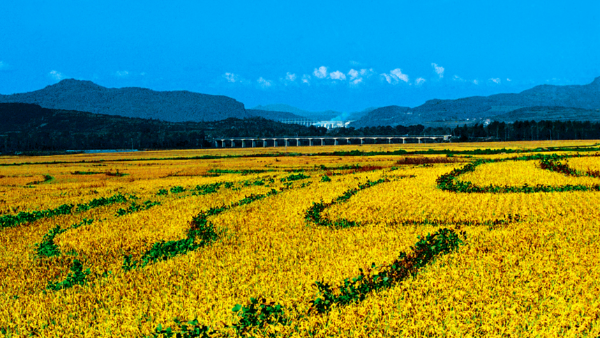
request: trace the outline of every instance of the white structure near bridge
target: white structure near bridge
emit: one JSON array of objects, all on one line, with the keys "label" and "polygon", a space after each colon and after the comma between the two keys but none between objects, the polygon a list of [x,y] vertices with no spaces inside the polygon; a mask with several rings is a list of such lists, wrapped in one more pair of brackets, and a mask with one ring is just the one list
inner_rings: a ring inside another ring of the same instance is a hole
[{"label": "white structure near bridge", "polygon": [[323,127],[327,129],[340,128],[347,127],[352,121],[317,121],[309,119],[284,119],[277,122],[288,124],[296,124],[306,126],[310,126]]},{"label": "white structure near bridge", "polygon": [[277,137],[255,138],[246,137],[224,138],[214,138],[214,145],[216,148],[235,147],[258,147],[299,146],[303,145],[312,146],[336,145],[351,144],[360,144],[373,143],[378,144],[385,143],[389,144],[396,143],[400,143],[404,144],[408,141],[417,143],[432,142],[451,142],[451,135],[418,135],[410,136],[406,135],[404,136],[352,136],[320,137]]}]

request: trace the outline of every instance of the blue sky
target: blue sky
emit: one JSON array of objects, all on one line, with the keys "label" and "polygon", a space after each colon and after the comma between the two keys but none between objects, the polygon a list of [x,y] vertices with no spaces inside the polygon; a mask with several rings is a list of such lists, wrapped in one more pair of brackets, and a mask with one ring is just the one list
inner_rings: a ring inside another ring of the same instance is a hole
[{"label": "blue sky", "polygon": [[454,1],[446,0],[400,1],[376,1],[374,6],[364,1],[156,1],[114,1],[110,0],[44,1],[4,1],[0,6],[0,94],[37,90],[65,78],[90,80],[107,87],[139,86],[159,90],[185,90],[233,97],[251,108],[259,104],[283,103],[309,110],[359,111],[365,108],[389,105],[415,106],[433,98],[450,98],[520,91],[539,84],[585,84],[600,76],[600,1]]}]

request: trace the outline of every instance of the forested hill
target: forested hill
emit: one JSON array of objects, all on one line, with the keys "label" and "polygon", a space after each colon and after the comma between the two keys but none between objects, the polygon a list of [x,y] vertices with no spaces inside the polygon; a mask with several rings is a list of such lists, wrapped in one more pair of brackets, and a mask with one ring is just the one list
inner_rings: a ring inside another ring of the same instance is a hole
[{"label": "forested hill", "polygon": [[313,136],[323,135],[328,131],[324,128],[309,127],[281,123],[255,116],[243,119],[233,118],[218,121],[200,122],[167,122],[154,119],[131,118],[119,116],[96,114],[85,112],[43,108],[38,105],[21,103],[0,103],[0,152],[61,150],[72,149],[78,150],[91,149],[125,149],[133,147],[137,149],[196,148],[211,146],[210,140],[214,138],[243,136],[262,137],[290,135]]},{"label": "forested hill", "polygon": [[185,91],[156,91],[144,88],[131,87],[127,88],[106,88],[89,81],[83,81],[68,79],[36,91],[10,95],[0,95],[0,102],[16,102],[37,104],[45,108],[84,111],[100,114],[115,115],[128,117],[151,118],[174,122],[194,121],[194,122],[222,120],[230,117],[243,118],[252,117],[246,111],[243,104],[229,97],[196,93]]}]

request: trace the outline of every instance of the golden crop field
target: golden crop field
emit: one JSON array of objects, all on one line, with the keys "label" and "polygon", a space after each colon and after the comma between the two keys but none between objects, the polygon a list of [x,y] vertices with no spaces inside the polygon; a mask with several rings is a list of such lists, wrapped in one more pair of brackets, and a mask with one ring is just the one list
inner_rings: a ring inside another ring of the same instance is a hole
[{"label": "golden crop field", "polygon": [[100,154],[79,154],[39,157],[0,157],[0,337],[412,337],[555,337],[596,337],[600,336],[600,150],[597,141],[382,145],[162,151]]}]

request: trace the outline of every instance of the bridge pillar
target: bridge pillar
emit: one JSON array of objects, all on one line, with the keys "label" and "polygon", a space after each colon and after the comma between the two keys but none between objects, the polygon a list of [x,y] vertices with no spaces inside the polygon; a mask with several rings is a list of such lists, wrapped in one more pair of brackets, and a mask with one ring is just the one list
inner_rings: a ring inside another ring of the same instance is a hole
[{"label": "bridge pillar", "polygon": [[301,144],[300,139],[296,139],[297,143],[296,146],[300,146]]},{"label": "bridge pillar", "polygon": [[242,140],[242,148],[245,148],[246,146],[246,140]]},{"label": "bridge pillar", "polygon": [[277,147],[278,145],[278,143],[276,139],[273,139],[274,143],[274,147]]},{"label": "bridge pillar", "polygon": [[284,139],[285,148],[286,147],[290,146],[289,145],[289,139]]},{"label": "bridge pillar", "polygon": [[405,144],[406,142],[406,138],[402,138],[402,143]]},{"label": "bridge pillar", "polygon": [[231,146],[232,148],[235,147],[235,142],[232,138],[230,141],[231,141]]},{"label": "bridge pillar", "polygon": [[337,138],[335,139],[334,140],[334,145],[337,145],[335,146],[339,145],[339,142]]},{"label": "bridge pillar", "polygon": [[388,138],[388,144],[392,144],[391,143],[392,138]]},{"label": "bridge pillar", "polygon": [[364,143],[364,138],[360,138],[361,145],[365,144]]},{"label": "bridge pillar", "polygon": [[267,140],[263,140],[263,147],[267,147]]},{"label": "bridge pillar", "polygon": [[219,142],[215,140],[214,142],[215,146],[215,148],[219,148]]},{"label": "bridge pillar", "polygon": [[252,146],[253,148],[256,147],[256,140],[252,140]]},{"label": "bridge pillar", "polygon": [[321,146],[324,146],[324,140],[325,139],[321,138]]},{"label": "bridge pillar", "polygon": [[225,140],[221,140],[222,142],[222,148],[225,148],[226,146],[226,141]]},{"label": "bridge pillar", "polygon": [[309,139],[309,145],[311,146],[315,145],[313,143],[313,139]]},{"label": "bridge pillar", "polygon": [[350,138],[345,139],[347,140],[347,144],[351,144]]},{"label": "bridge pillar", "polygon": [[421,143],[421,138],[416,138],[418,139],[418,143]]}]

